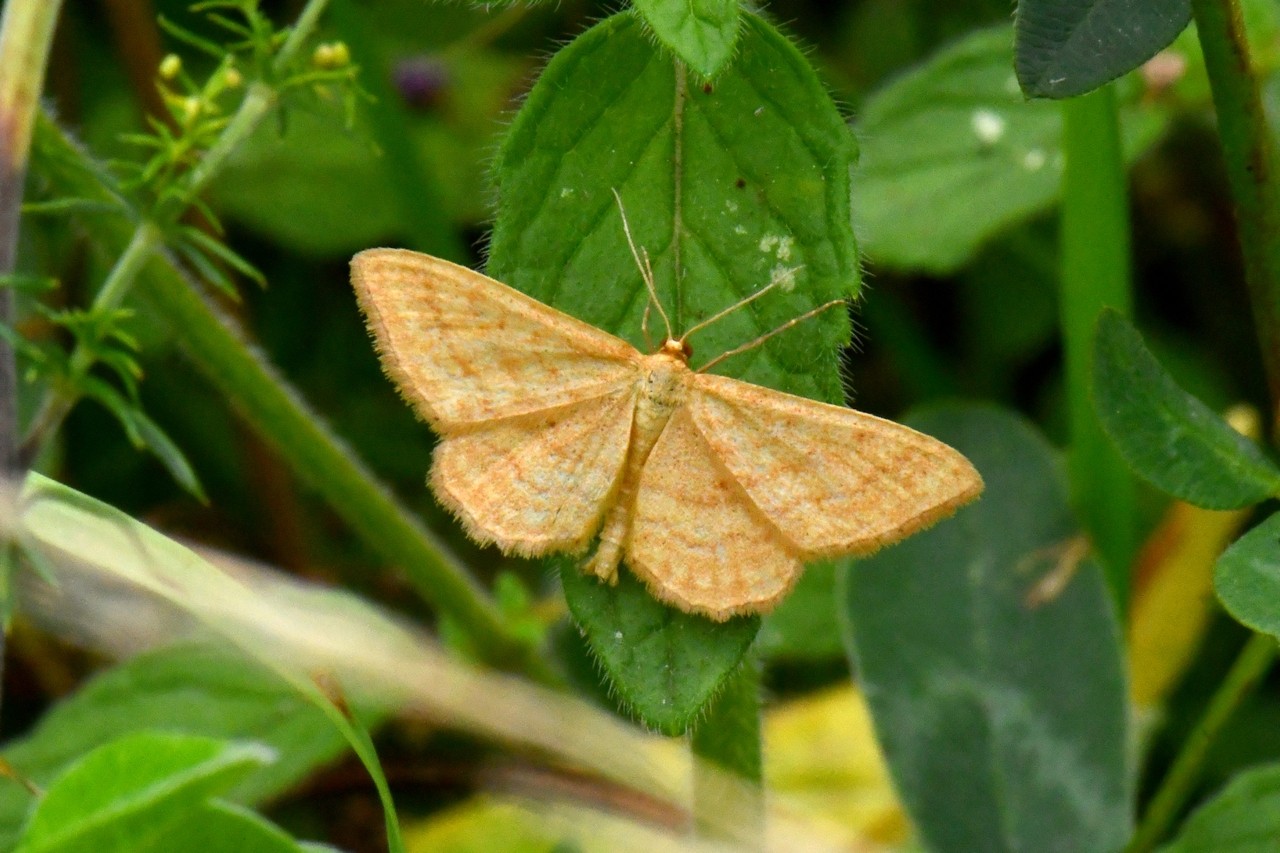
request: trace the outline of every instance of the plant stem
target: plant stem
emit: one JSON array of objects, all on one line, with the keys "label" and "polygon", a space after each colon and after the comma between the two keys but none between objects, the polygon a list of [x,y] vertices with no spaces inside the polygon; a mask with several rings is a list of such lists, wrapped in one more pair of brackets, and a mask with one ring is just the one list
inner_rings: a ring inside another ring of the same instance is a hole
[{"label": "plant stem", "polygon": [[1210,748],[1233,713],[1256,686],[1275,660],[1278,650],[1274,638],[1256,632],[1246,644],[1208,704],[1202,717],[1184,744],[1152,800],[1136,832],[1126,849],[1126,853],[1143,853],[1152,849],[1167,832],[1185,803]]},{"label": "plant stem", "polygon": [[[255,431],[271,444],[299,478],[312,485],[368,546],[391,565],[403,571],[425,599],[456,620],[488,664],[521,671],[544,682],[555,680],[550,668],[524,641],[510,633],[499,609],[444,546],[373,477],[300,397],[230,322],[217,314],[165,253],[154,253],[139,277],[140,292],[177,331],[179,341],[200,372],[229,400]],[[55,194],[119,203],[113,179],[48,118],[40,117],[37,140],[43,159],[57,166],[42,173]],[[126,219],[105,216],[94,221],[93,236],[110,251],[132,242],[137,234]]]},{"label": "plant stem", "polygon": [[[10,0],[5,4],[0,22],[0,275],[12,274],[16,259],[19,218],[34,119],[61,4],[60,0]],[[8,341],[0,341],[0,475],[15,474],[19,471],[19,434],[15,353]],[[13,288],[0,287],[0,324],[13,327],[16,317]]]},{"label": "plant stem", "polygon": [[1233,198],[1246,279],[1271,398],[1271,426],[1273,435],[1280,434],[1280,188],[1277,183],[1275,144],[1267,123],[1257,77],[1252,68],[1241,9],[1237,0],[1192,0],[1192,8],[1218,119],[1218,130]]},{"label": "plant stem", "polygon": [[706,770],[694,766],[694,815],[699,833],[707,837],[749,844],[763,848],[764,830],[760,701],[760,674],[757,664],[748,656],[736,672],[729,676],[720,694],[714,699],[705,718],[698,723],[690,739],[693,755],[709,765]]},{"label": "plant stem", "polygon": [[1135,486],[1127,467],[1104,434],[1094,411],[1090,386],[1094,321],[1103,307],[1113,307],[1127,316],[1131,313],[1130,254],[1127,190],[1113,89],[1108,85],[1091,94],[1063,101],[1063,142],[1065,157],[1061,227],[1061,317],[1070,423],[1069,472],[1073,503],[1102,562],[1110,589],[1121,613],[1126,610],[1129,592],[1129,570],[1136,546],[1134,514]]},{"label": "plant stem", "polygon": [[[121,304],[153,251],[162,244],[164,231],[184,215],[189,204],[211,181],[278,103],[279,93],[264,81],[255,81],[249,88],[235,114],[212,146],[157,208],[150,218],[141,218],[127,247],[118,259],[93,304],[94,309],[114,308]],[[37,458],[44,442],[51,440],[78,400],[78,391],[70,386],[53,393],[44,403],[23,443],[22,459]],[[273,62],[273,70],[278,74],[285,72],[301,46],[313,31],[329,0],[309,0]],[[86,347],[77,344],[71,359],[72,372],[90,370],[93,356]]]}]

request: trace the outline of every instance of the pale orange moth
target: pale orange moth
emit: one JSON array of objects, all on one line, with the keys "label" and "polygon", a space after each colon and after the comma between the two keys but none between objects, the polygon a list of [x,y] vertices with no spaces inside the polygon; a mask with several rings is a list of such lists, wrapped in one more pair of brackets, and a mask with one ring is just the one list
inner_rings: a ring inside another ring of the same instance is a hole
[{"label": "pale orange moth", "polygon": [[351,278],[386,371],[417,411],[441,437],[428,482],[475,540],[521,556],[584,551],[599,531],[599,545],[583,569],[613,583],[623,560],[660,600],[716,620],[769,610],[791,589],[807,561],[839,555],[866,554],[929,525],[980,495],[983,480],[964,456],[941,442],[894,422],[706,372],[711,365],[758,340],[691,370],[687,340],[692,333],[761,295],[768,287],[675,338],[645,263],[639,263],[652,299],[668,326],[665,341],[651,354],[466,267],[407,250],[371,249],[353,257]]}]

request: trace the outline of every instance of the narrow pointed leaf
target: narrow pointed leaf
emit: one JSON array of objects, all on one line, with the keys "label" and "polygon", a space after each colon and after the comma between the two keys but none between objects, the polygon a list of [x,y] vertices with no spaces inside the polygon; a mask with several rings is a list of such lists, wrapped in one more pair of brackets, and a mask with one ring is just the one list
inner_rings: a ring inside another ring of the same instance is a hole
[{"label": "narrow pointed leaf", "polygon": [[951,407],[908,419],[909,424],[963,451],[986,479],[984,496],[951,519],[856,564],[845,574],[842,600],[850,652],[897,789],[929,849],[939,851],[1117,850],[1129,835],[1132,792],[1128,762],[1128,710],[1119,627],[1098,566],[1079,551],[1080,531],[1069,513],[1064,476],[1053,450],[1024,421],[996,409]]},{"label": "narrow pointed leaf", "polygon": [[1103,427],[1131,469],[1163,491],[1189,503],[1208,509],[1227,510],[1252,505],[1280,492],[1280,471],[1250,439],[1235,431],[1213,411],[1179,387],[1149,351],[1137,330],[1117,312],[1106,310],[1100,315],[1095,332],[1093,390],[1098,415]]}]

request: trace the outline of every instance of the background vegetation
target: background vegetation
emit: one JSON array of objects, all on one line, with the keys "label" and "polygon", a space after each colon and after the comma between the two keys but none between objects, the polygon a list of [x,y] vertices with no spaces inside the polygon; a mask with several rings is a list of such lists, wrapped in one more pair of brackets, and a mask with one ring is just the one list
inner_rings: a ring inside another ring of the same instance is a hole
[{"label": "background vegetation", "polygon": [[[1,730],[10,780],[0,779],[0,847],[124,849],[298,850],[302,837],[348,849],[610,849],[719,842],[797,846],[867,841],[944,850],[1219,848],[1280,829],[1278,686],[1267,676],[1278,631],[1274,518],[1238,538],[1280,491],[1280,471],[1262,446],[1280,399],[1280,272],[1271,125],[1280,56],[1280,14],[1271,2],[1022,2],[1014,31],[1005,1],[868,0],[748,9],[706,1],[690,19],[658,0],[625,11],[578,2],[481,7],[404,1],[133,3],[67,4],[47,53],[0,48],[0,117],[31,116],[31,154],[9,120],[5,162],[26,169],[6,340],[17,353],[21,463],[35,465],[22,502],[0,491],[0,532],[14,538]],[[698,341],[699,353],[719,353],[837,294],[855,297],[849,318],[833,313],[724,368],[731,375],[903,420],[962,449],[985,474],[987,495],[957,518],[871,559],[815,565],[776,614],[715,624],[661,607],[630,577],[613,591],[580,577],[571,561],[525,562],[471,544],[423,486],[433,441],[380,372],[346,277],[350,254],[373,245],[403,245],[472,265],[638,344],[643,292],[612,207],[615,187],[654,262],[664,300],[688,324],[764,284],[776,263],[803,262],[798,287]],[[37,47],[57,5],[6,1],[4,29]],[[225,566],[210,548],[267,563],[318,586],[288,586],[259,569]],[[0,209],[18,211],[12,167]]]}]

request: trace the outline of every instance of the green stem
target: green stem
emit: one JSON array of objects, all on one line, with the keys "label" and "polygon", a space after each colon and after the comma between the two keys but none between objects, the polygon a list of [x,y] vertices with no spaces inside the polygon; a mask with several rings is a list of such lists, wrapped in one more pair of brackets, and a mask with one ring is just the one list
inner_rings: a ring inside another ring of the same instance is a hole
[{"label": "green stem", "polygon": [[1234,203],[1247,284],[1271,397],[1273,434],[1280,430],[1280,187],[1277,182],[1275,146],[1262,103],[1258,78],[1253,70],[1240,6],[1236,0],[1192,0],[1192,8],[1218,119],[1218,129]]},{"label": "green stem", "polygon": [[[138,280],[144,296],[180,335],[180,342],[198,369],[278,452],[298,477],[312,485],[373,551],[405,574],[426,600],[457,621],[488,664],[522,671],[545,682],[555,679],[546,663],[524,641],[509,632],[504,618],[487,594],[440,542],[373,477],[300,397],[230,322],[218,316],[166,254],[153,254]],[[119,202],[113,179],[50,120],[41,117],[37,139],[42,158],[53,166],[42,173],[54,193],[79,198]],[[95,220],[94,236],[109,248],[132,242],[135,233],[125,219],[104,217]]]},{"label": "green stem", "polygon": [[[94,302],[94,309],[112,308],[122,303],[153,250],[161,244],[163,233],[184,215],[191,201],[202,192],[278,103],[279,93],[264,81],[257,81],[251,85],[236,112],[215,142],[148,218],[141,218],[125,251],[118,259]],[[63,421],[78,401],[80,392],[73,383],[58,389],[44,402],[23,444],[22,459],[37,458],[44,443],[56,435]],[[329,0],[310,0],[272,63],[277,76],[285,72],[303,43],[310,37]],[[72,374],[92,369],[93,357],[88,348],[78,344],[71,357]]]},{"label": "green stem", "polygon": [[1063,101],[1063,142],[1065,158],[1061,228],[1061,317],[1070,423],[1069,472],[1073,503],[1101,559],[1115,602],[1124,613],[1129,596],[1129,569],[1136,547],[1134,483],[1128,469],[1103,432],[1093,407],[1090,385],[1093,329],[1101,309],[1108,306],[1131,315],[1130,253],[1127,190],[1113,89],[1109,85],[1088,95]]},{"label": "green stem", "polygon": [[184,213],[189,200],[198,195],[221,170],[234,152],[240,148],[278,103],[278,93],[265,83],[256,80],[249,88],[236,113],[215,142],[186,176],[181,189],[174,195],[183,201],[177,210],[167,212],[166,220],[174,221]]},{"label": "green stem", "polygon": [[[53,36],[61,5],[61,0],[10,0],[5,4],[0,22],[0,275],[12,274],[16,259],[19,219],[33,124]],[[19,433],[15,352],[7,341],[0,339],[0,474],[15,473],[19,468]],[[0,324],[12,328],[16,318],[13,288],[0,287]]]},{"label": "green stem", "polygon": [[1143,853],[1152,849],[1168,831],[1184,805],[1212,745],[1233,713],[1253,690],[1271,666],[1277,655],[1276,641],[1268,635],[1254,634],[1245,646],[1206,707],[1204,714],[1184,744],[1152,800],[1136,832],[1126,849],[1126,853]]},{"label": "green stem", "polygon": [[694,817],[699,833],[709,838],[763,846],[764,830],[760,698],[760,676],[757,664],[749,657],[728,679],[720,694],[714,699],[706,716],[696,725],[691,738],[691,751],[700,761],[694,772]]},{"label": "green stem", "polygon": [[285,41],[273,62],[273,69],[278,76],[286,72],[317,27],[320,18],[328,6],[329,0],[310,0],[299,14]]}]

